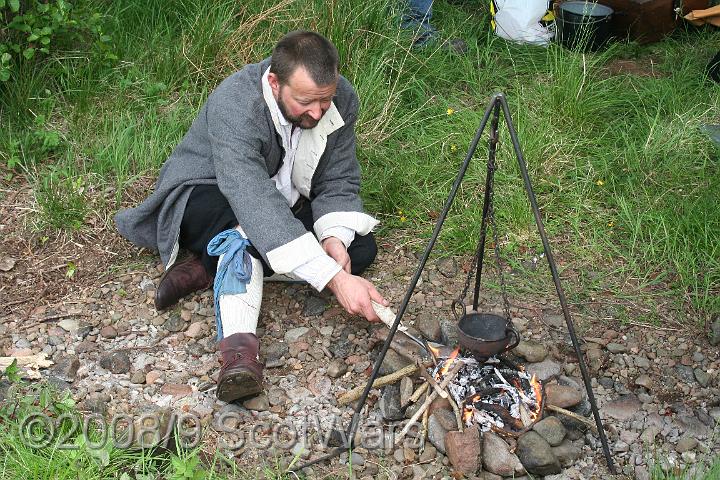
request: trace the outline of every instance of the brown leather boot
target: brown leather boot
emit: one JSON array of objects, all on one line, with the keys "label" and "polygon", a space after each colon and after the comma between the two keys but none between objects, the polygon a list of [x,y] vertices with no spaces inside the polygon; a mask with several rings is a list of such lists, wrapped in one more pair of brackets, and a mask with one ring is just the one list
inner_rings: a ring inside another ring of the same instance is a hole
[{"label": "brown leather boot", "polygon": [[222,364],[217,383],[217,398],[226,402],[231,402],[241,398],[258,394],[263,390],[263,364],[258,360],[259,340],[255,334],[249,333],[235,333],[219,342],[219,346]]},{"label": "brown leather boot", "polygon": [[213,280],[197,257],[193,256],[188,259],[174,264],[164,273],[160,280],[155,296],[155,306],[157,310],[163,310],[177,303],[180,299],[189,294],[202,289],[208,288]]}]

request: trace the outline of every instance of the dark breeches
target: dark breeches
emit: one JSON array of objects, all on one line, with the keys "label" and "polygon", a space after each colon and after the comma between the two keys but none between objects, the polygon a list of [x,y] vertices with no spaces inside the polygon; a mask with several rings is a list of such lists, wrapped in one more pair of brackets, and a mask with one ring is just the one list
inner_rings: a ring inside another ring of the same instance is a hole
[{"label": "dark breeches", "polygon": [[[239,224],[227,200],[216,185],[199,185],[194,187],[187,204],[182,221],[179,240],[180,247],[184,248],[197,255],[210,275],[214,276],[217,266],[218,257],[209,256],[206,249],[209,242],[214,236],[223,231],[234,228]],[[377,253],[377,246],[372,232],[364,236],[356,234],[355,238],[347,250],[351,260],[352,275],[358,275],[365,271],[373,262]],[[310,202],[302,197],[292,208],[294,216],[302,222],[306,230],[313,232],[313,216]],[[265,276],[271,276],[274,272],[253,246],[247,250],[262,262]]]}]

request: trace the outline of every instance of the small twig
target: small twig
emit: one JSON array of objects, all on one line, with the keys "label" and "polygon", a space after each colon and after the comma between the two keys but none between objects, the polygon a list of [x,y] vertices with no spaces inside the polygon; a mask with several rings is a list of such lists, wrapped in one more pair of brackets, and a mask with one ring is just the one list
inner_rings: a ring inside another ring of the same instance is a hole
[{"label": "small twig", "polygon": [[447,400],[448,396],[447,391],[441,390],[439,386],[435,380],[424,368],[420,368],[420,374],[426,381],[430,386],[432,386],[436,393],[443,398]]},{"label": "small twig", "polygon": [[460,432],[464,432],[464,426],[462,422],[462,418],[461,413],[459,407],[451,395],[449,397],[448,395],[448,400],[455,414],[457,425]]},{"label": "small twig", "polygon": [[[429,407],[432,402],[438,395],[436,391],[432,391],[426,398],[423,404],[408,422],[395,440],[395,445],[398,445],[404,438],[410,429],[424,413]],[[459,371],[464,366],[463,362],[458,361],[447,374],[440,385],[440,389],[445,389],[449,383],[453,380]]]},{"label": "small twig", "polygon": [[[416,373],[418,369],[418,365],[409,365],[389,375],[387,375],[376,379],[373,383],[372,387],[377,388],[397,382],[404,377],[412,375]],[[339,405],[344,405],[352,402],[360,398],[365,388],[365,385],[361,385],[351,390],[342,395],[338,400]]]},{"label": "small twig", "polygon": [[594,431],[597,432],[597,428],[595,424],[586,418],[575,413],[560,407],[555,406],[550,404],[546,404],[545,407],[546,409],[566,416],[585,424]]},{"label": "small twig", "polygon": [[90,315],[83,313],[64,313],[66,314],[62,314],[52,315],[39,320],[40,323],[42,323],[50,321],[55,320],[72,317],[81,316],[82,316],[86,317]]},{"label": "small twig", "polygon": [[31,301],[34,298],[25,298],[27,299],[18,300],[6,303],[2,306],[7,307],[24,303]]},{"label": "small twig", "polygon": [[427,391],[429,387],[429,383],[423,383],[413,394],[410,398],[410,403],[416,403],[419,399],[423,393]]},{"label": "small twig", "polygon": [[[422,453],[424,450],[425,444],[427,437],[428,432],[429,412],[427,408],[423,414],[422,423],[422,430],[421,439],[420,452]],[[427,391],[427,387],[425,390]]]}]

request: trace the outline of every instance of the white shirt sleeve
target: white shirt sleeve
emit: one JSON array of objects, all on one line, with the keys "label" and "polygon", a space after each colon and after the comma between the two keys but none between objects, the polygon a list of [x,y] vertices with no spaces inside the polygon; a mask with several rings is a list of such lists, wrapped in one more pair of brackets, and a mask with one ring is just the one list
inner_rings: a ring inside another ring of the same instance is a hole
[{"label": "white shirt sleeve", "polygon": [[292,275],[307,282],[319,291],[323,290],[329,281],[341,270],[341,266],[331,257],[326,254],[315,257],[292,270]]},{"label": "white shirt sleeve", "polygon": [[338,225],[336,226],[330,227],[323,231],[322,237],[319,239],[321,243],[325,239],[331,237],[335,237],[342,241],[346,249],[350,246],[355,237],[356,232],[352,229],[347,227]]}]

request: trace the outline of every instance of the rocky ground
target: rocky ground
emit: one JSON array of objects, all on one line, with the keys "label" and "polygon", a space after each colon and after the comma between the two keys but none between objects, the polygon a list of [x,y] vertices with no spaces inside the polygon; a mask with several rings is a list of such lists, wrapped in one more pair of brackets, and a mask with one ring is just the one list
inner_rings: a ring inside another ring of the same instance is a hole
[{"label": "rocky ground", "polygon": [[[333,299],[302,285],[276,283],[266,285],[260,326],[261,352],[266,364],[266,394],[236,405],[215,401],[214,386],[218,368],[211,291],[200,292],[168,312],[155,312],[152,298],[162,270],[155,255],[133,248],[114,233],[103,202],[112,200],[114,192],[96,192],[97,205],[81,233],[45,235],[32,227],[31,191],[23,185],[0,189],[5,196],[0,208],[0,354],[9,355],[45,354],[55,363],[40,373],[59,388],[68,389],[86,415],[100,414],[120,425],[134,424],[136,442],[161,442],[174,413],[189,444],[197,440],[210,458],[219,450],[248,471],[275,470],[293,459],[319,455],[341,440],[328,432],[345,430],[353,408],[338,404],[338,396],[365,383],[388,329],[345,314]],[[720,413],[718,386],[720,319],[711,320],[709,333],[701,330],[696,319],[672,313],[661,304],[637,305],[637,300],[621,300],[609,292],[601,298],[582,297],[571,306],[616,465],[629,478],[646,478],[653,463],[672,471],[692,468],[718,456],[717,424]],[[402,447],[391,448],[389,440],[416,407],[402,407],[414,385],[406,379],[402,384],[372,391],[360,427],[359,447],[335,460],[312,467],[310,478],[328,474],[361,478],[440,478],[482,467],[482,477],[524,476],[524,465],[535,472],[544,461],[550,473],[560,464],[563,473],[548,478],[604,478],[607,472],[596,433],[562,416],[550,416],[519,442],[485,434],[481,443],[470,432],[446,434],[455,427],[446,405],[433,405],[428,440],[421,449],[418,440],[409,437]],[[549,278],[545,285],[511,289],[512,317],[524,340],[511,356],[544,379],[553,402],[588,417],[590,408],[580,381],[578,365],[556,297],[551,292]],[[403,321],[428,338],[452,344],[454,331],[450,306],[461,290],[468,263],[467,258],[430,259]],[[397,239],[384,239],[375,267],[367,274],[394,306],[398,307],[418,262],[416,252],[396,247]],[[400,369],[408,362],[391,350],[382,369],[382,374]],[[639,315],[650,310],[664,312],[662,326],[643,324]],[[566,268],[562,275],[568,291],[579,291],[578,275]],[[482,297],[484,309],[500,311],[501,300],[495,293]],[[139,182],[136,190],[124,192],[130,203],[140,198],[148,187]],[[511,286],[520,279],[507,276]],[[193,421],[203,427],[193,431]]]},{"label": "rocky ground", "polygon": [[[140,255],[131,248],[109,260],[110,268],[88,274],[85,262],[81,280],[49,302],[22,301],[30,282],[19,247],[3,254],[2,273],[4,305],[0,322],[0,348],[5,356],[45,352],[55,363],[42,374],[59,387],[69,389],[83,411],[117,419],[122,413],[150,429],[156,419],[162,428],[172,412],[187,415],[180,423],[188,427],[196,420],[203,426],[198,438],[208,454],[220,450],[250,472],[327,451],[336,439],[328,434],[333,426],[343,431],[353,409],[338,404],[337,396],[366,382],[387,328],[348,316],[333,300],[302,285],[277,283],[266,285],[260,327],[261,353],[266,363],[266,394],[239,404],[226,404],[215,399],[214,388],[218,367],[211,291],[187,298],[173,310],[158,314],[151,301],[162,270],[154,256]],[[620,323],[598,306],[594,315],[575,316],[593,379],[593,386],[617,468],[630,478],[648,478],[651,463],[657,463],[667,470],[690,468],[717,457],[720,410],[718,390],[719,351],[697,327],[662,327]],[[310,477],[330,474],[363,478],[448,478],[457,467],[456,449],[465,452],[467,438],[459,434],[447,446],[445,432],[454,427],[440,407],[431,415],[429,441],[421,451],[416,440],[401,448],[384,447],[382,438],[413,412],[399,408],[400,387],[372,390],[361,428],[364,437],[353,453],[312,468]],[[589,406],[579,379],[580,373],[556,298],[511,297],[513,321],[524,341],[513,353],[563,398],[554,400],[582,415],[589,415]],[[597,435],[559,415],[535,426],[536,436],[519,444],[486,433],[482,452],[475,453],[483,465],[482,479],[525,474],[517,457],[552,447],[553,458],[564,467],[561,474],[545,478],[605,478],[607,473]],[[403,321],[430,338],[452,343],[451,303],[462,287],[464,272],[460,259],[430,260]],[[367,275],[397,308],[417,264],[416,254],[384,245],[374,269]],[[382,371],[394,371],[404,365],[403,358],[391,352]],[[499,311],[501,300],[494,294],[482,300],[486,308]],[[716,345],[720,340],[720,321],[716,320],[710,340]],[[522,445],[532,440],[541,447]]]}]

